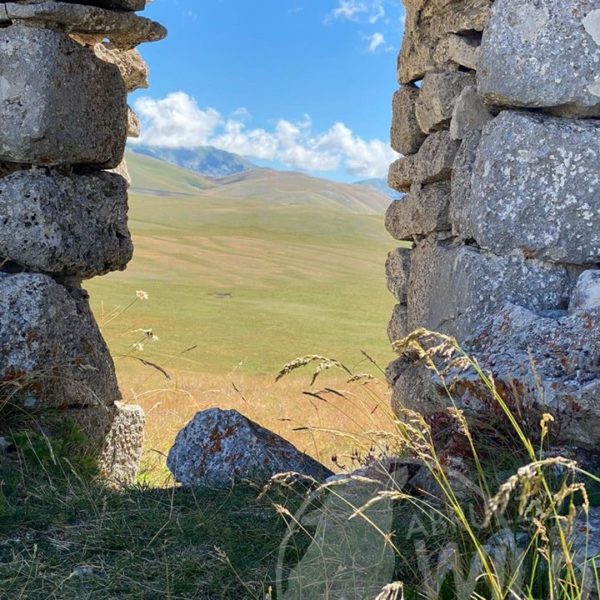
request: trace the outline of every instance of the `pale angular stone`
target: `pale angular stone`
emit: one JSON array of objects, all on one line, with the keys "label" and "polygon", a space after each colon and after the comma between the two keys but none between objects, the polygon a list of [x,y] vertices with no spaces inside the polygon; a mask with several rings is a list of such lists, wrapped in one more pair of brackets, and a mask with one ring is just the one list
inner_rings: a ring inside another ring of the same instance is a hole
[{"label": "pale angular stone", "polygon": [[127,163],[125,157],[118,166],[113,169],[105,171],[108,173],[118,175],[124,179],[128,190],[132,184],[132,179],[129,171]]},{"label": "pale angular stone", "polygon": [[434,232],[450,230],[449,213],[449,207],[451,194],[450,183],[446,181],[423,186],[413,186],[410,192],[401,199],[393,202],[386,211],[385,223],[387,231],[397,240],[412,240],[414,236],[423,236]]},{"label": "pale angular stone", "polygon": [[88,305],[86,293],[79,289],[63,287],[47,275],[26,273],[12,275],[0,273],[0,380],[3,384],[0,393],[11,394],[11,403],[23,410],[66,409],[72,407],[86,411],[98,408],[110,409],[120,397],[111,357],[97,327]]},{"label": "pale angular stone", "polygon": [[40,22],[59,25],[67,33],[96,36],[101,35],[103,39],[109,39],[113,47],[130,49],[144,42],[160,41],[166,37],[166,29],[157,23],[129,12],[108,10],[92,6],[47,0],[33,4],[7,3],[0,4],[0,23],[9,23],[15,21],[31,21],[32,25],[38,25]]},{"label": "pale angular stone", "polygon": [[128,112],[127,137],[132,138],[139,138],[141,134],[141,124],[139,118],[135,112],[129,107]]},{"label": "pale angular stone", "polygon": [[419,95],[419,89],[415,86],[407,85],[402,87],[394,94],[393,103],[393,113],[391,133],[391,144],[392,148],[401,154],[406,155],[413,154],[417,152],[426,138],[425,134],[421,130],[416,119],[415,109],[415,105]]},{"label": "pale angular stone", "polygon": [[120,486],[130,486],[134,484],[140,468],[143,447],[145,423],[145,414],[142,408],[136,405],[128,405],[118,402],[115,408],[115,413],[103,447],[99,462],[100,471],[109,481]]},{"label": "pale angular stone", "polygon": [[127,224],[127,183],[117,175],[105,173],[66,176],[54,173],[48,175],[42,170],[18,172],[0,179],[0,256],[27,269],[62,276],[86,278],[125,268],[132,256],[133,248]]},{"label": "pale angular stone", "polygon": [[442,131],[428,136],[417,154],[397,160],[390,166],[388,181],[390,187],[399,191],[409,191],[412,184],[421,184],[434,183],[440,181],[450,180],[452,172],[453,163],[460,144],[451,139],[448,132]]},{"label": "pale angular stone", "polygon": [[386,277],[388,290],[393,294],[400,304],[406,304],[407,300],[408,286],[410,271],[411,249],[405,247],[401,247],[389,252],[386,264]]},{"label": "pale angular stone", "polygon": [[148,88],[148,67],[137,49],[132,49],[126,50],[117,48],[113,48],[104,43],[96,43],[92,46],[97,57],[109,63],[114,64],[118,67],[128,92]]},{"label": "pale angular stone", "polygon": [[450,126],[450,135],[453,140],[462,140],[470,133],[474,131],[481,131],[489,121],[494,118],[482,101],[478,94],[475,86],[467,86],[462,91],[456,100],[452,114],[452,118]]},{"label": "pale angular stone", "polygon": [[388,337],[391,343],[392,343],[403,338],[409,334],[408,317],[407,309],[406,305],[401,304],[397,304],[394,309],[391,319],[388,326]]},{"label": "pale angular stone", "polygon": [[88,50],[80,46],[63,33],[58,31],[14,25],[0,30],[0,117],[2,124],[0,131],[0,160],[41,165],[82,164],[111,168],[119,164],[123,156],[126,139],[127,112],[126,91],[117,68],[98,59]]},{"label": "pale angular stone", "polygon": [[465,87],[475,83],[474,75],[462,72],[447,72],[445,73],[429,73],[425,75],[420,93],[416,102],[415,111],[417,121],[424,134],[448,128],[457,99]]},{"label": "pale angular stone", "polygon": [[473,170],[477,156],[477,151],[481,138],[481,132],[475,130],[466,134],[464,138],[454,161],[451,186],[450,221],[452,225],[452,229],[455,234],[463,239],[473,239],[473,233],[468,216],[471,210],[471,194]]},{"label": "pale angular stone", "polygon": [[444,70],[457,70],[457,67],[465,67],[472,70],[477,70],[478,66],[480,47],[480,39],[468,37],[453,34],[449,34],[440,40],[434,52],[434,61],[438,67],[445,67]]},{"label": "pale angular stone", "polygon": [[566,268],[526,259],[518,255],[502,257],[484,253],[474,248],[465,246],[454,246],[448,242],[438,242],[433,236],[418,244],[412,254],[408,298],[408,329],[412,330],[422,327],[452,335],[463,341],[486,316],[493,313],[504,302],[509,301],[533,310],[566,309],[570,292],[571,282]]},{"label": "pale angular stone", "polygon": [[518,248],[528,256],[555,262],[582,264],[600,262],[600,124],[592,121],[566,119],[505,110],[485,128],[478,150],[472,177],[472,191],[461,211],[461,228],[470,231],[480,246],[499,254],[506,254]]},{"label": "pale angular stone", "polygon": [[400,83],[404,84],[414,82],[423,78],[426,73],[437,70],[439,66],[435,58],[435,53],[441,39],[450,33],[471,35],[474,31],[482,32],[489,18],[491,0],[460,0],[454,1],[436,0],[429,2],[422,0],[409,0],[405,2],[406,10],[405,33],[398,63],[398,78]]},{"label": "pale angular stone", "polygon": [[569,311],[573,312],[594,310],[600,308],[600,270],[587,270],[581,274],[573,291],[569,306]]},{"label": "pale angular stone", "polygon": [[557,114],[565,116],[600,116],[600,47],[597,22],[593,19],[600,9],[600,0],[540,0],[534,3],[529,0],[496,0],[493,6],[490,23],[483,37],[478,75],[479,91],[487,103],[498,106],[550,108]]},{"label": "pale angular stone", "polygon": [[265,484],[273,476],[280,473],[293,471],[321,481],[332,475],[331,471],[307,455],[302,453],[283,438],[251,421],[236,411],[213,408],[198,413],[179,434],[168,456],[167,465],[177,481],[188,487],[196,486],[216,488],[226,488],[243,481],[251,481],[257,484]]}]

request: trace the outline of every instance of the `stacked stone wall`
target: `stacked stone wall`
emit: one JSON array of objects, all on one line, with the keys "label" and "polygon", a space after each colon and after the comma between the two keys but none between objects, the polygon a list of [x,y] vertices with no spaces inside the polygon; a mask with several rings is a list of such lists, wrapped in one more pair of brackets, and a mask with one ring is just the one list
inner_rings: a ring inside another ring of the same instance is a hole
[{"label": "stacked stone wall", "polygon": [[26,426],[44,433],[69,418],[78,423],[89,437],[90,450],[98,454],[103,471],[123,482],[131,481],[139,464],[144,418],[140,408],[123,406],[111,358],[93,316],[81,281],[127,267],[133,250],[127,223],[128,177],[124,157],[127,135],[139,135],[139,123],[127,104],[127,93],[147,85],[147,69],[135,47],[140,42],[161,40],[166,33],[163,27],[134,13],[145,7],[145,0],[101,0],[74,2],[27,0],[0,4],[0,434]]},{"label": "stacked stone wall", "polygon": [[[600,439],[600,0],[405,0],[407,19],[398,70],[400,88],[393,100],[392,146],[404,156],[390,166],[389,184],[406,195],[391,205],[386,216],[387,230],[402,246],[390,254],[387,264],[388,286],[398,301],[388,330],[394,341],[421,327],[456,337],[494,376],[515,408],[532,417],[547,411],[554,413],[559,438],[595,447]],[[431,415],[449,403],[440,381],[436,381],[418,360],[406,353],[388,369],[397,409],[416,408]],[[457,368],[449,374],[459,407],[477,413],[494,409],[478,380]]]}]

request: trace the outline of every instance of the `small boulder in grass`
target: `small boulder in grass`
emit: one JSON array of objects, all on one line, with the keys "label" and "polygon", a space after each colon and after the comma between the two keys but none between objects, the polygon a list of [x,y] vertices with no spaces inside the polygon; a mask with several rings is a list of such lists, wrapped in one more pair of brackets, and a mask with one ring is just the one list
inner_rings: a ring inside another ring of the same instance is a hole
[{"label": "small boulder in grass", "polygon": [[286,440],[245,417],[237,411],[212,408],[198,413],[179,433],[168,457],[167,465],[177,481],[187,487],[199,487],[222,488],[247,480],[260,485],[267,483],[274,475],[285,472],[295,472],[322,481],[332,475],[331,471],[317,461],[300,451]]}]

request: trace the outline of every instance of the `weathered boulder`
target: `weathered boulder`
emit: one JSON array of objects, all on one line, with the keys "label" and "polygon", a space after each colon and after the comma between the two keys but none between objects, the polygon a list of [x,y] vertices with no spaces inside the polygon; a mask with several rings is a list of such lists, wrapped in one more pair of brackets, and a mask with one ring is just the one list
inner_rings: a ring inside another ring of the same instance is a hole
[{"label": "weathered boulder", "polygon": [[483,252],[468,246],[454,246],[451,239],[442,240],[431,237],[419,243],[412,253],[408,295],[408,331],[421,327],[456,336],[462,343],[486,316],[494,313],[502,303],[508,301],[535,310],[563,309],[567,307],[571,284],[567,269],[563,266],[555,266],[535,260],[528,260],[518,254],[501,257]]},{"label": "weathered boulder", "polygon": [[141,406],[129,405],[118,402],[115,407],[115,413],[111,423],[110,429],[107,434],[99,461],[100,472],[110,481],[121,486],[126,486],[134,484],[140,468],[144,438],[145,414]]},{"label": "weathered boulder", "polygon": [[118,67],[128,92],[146,88],[148,87],[148,68],[138,50],[134,49],[125,49],[113,48],[104,43],[100,42],[93,46],[94,52],[98,58],[112,64],[114,64]]},{"label": "weathered boulder", "polygon": [[[473,32],[482,32],[489,18],[491,0],[406,0],[405,5],[406,10],[405,31],[398,63],[398,80],[404,84],[414,82],[423,78],[426,73],[442,68],[449,69],[448,56],[435,54],[440,42],[448,34],[463,34],[471,39]],[[455,69],[459,69],[459,64],[455,64]]]},{"label": "weathered boulder", "polygon": [[386,273],[387,285],[389,290],[401,304],[406,304],[407,300],[408,285],[410,270],[411,254],[411,250],[405,247],[401,247],[389,252],[386,264]]},{"label": "weathered boulder", "polygon": [[432,134],[424,141],[417,154],[399,159],[390,166],[388,181],[390,187],[399,191],[409,191],[413,183],[422,185],[451,179],[453,163],[460,144],[456,141],[451,139],[448,131],[441,131]]},{"label": "weathered boulder", "polygon": [[2,125],[0,132],[0,160],[40,165],[83,164],[112,168],[119,164],[123,156],[126,142],[127,112],[126,90],[117,68],[97,58],[60,31],[15,25],[0,30],[0,118]]},{"label": "weathered boulder", "polygon": [[391,203],[386,213],[385,222],[387,231],[397,240],[411,240],[416,236],[423,236],[434,232],[450,230],[450,225],[448,217],[451,192],[450,182],[444,181],[423,186],[416,185],[412,187],[410,192],[402,198]]},{"label": "weathered boulder", "polygon": [[443,37],[438,43],[434,53],[434,62],[445,70],[456,70],[456,66],[463,67],[475,71],[478,67],[480,44],[480,40],[476,38],[452,34]]},{"label": "weathered boulder", "polygon": [[518,248],[528,256],[555,262],[581,264],[600,262],[600,124],[592,121],[559,118],[505,110],[484,129],[473,168],[471,192],[452,199],[457,209],[453,214],[457,229],[474,238],[480,246],[499,254],[507,254]]},{"label": "weathered boulder", "polygon": [[330,476],[332,472],[279,436],[248,419],[236,411],[213,408],[198,413],[178,435],[174,445],[169,452],[167,463],[176,480],[185,486],[199,486],[222,488],[244,481],[251,481],[258,484],[264,484],[273,476],[279,473],[294,471],[321,481]]},{"label": "weathered boulder", "polygon": [[474,75],[462,72],[445,72],[441,73],[429,73],[425,75],[415,108],[416,119],[422,131],[428,133],[444,129],[448,129],[456,102],[464,88],[475,83]]},{"label": "weathered boulder", "polygon": [[31,4],[14,3],[9,2],[0,4],[0,23],[30,21],[33,26],[41,23],[60,26],[63,31],[70,33],[95,36],[101,35],[103,39],[109,39],[113,47],[130,49],[144,42],[160,41],[166,37],[167,31],[162,25],[129,12],[110,10],[78,3],[59,2],[52,0],[44,0]]},{"label": "weathered boulder", "polygon": [[484,33],[478,72],[479,92],[489,104],[500,106],[551,108],[555,113],[567,116],[600,116],[600,79],[598,67],[600,60],[600,25],[597,17],[600,13],[600,0],[495,0],[489,24]]},{"label": "weathered boulder", "polygon": [[415,109],[415,105],[419,96],[419,90],[416,86],[410,85],[404,85],[394,94],[393,101],[393,114],[391,132],[391,144],[392,148],[401,154],[406,155],[413,154],[417,152],[426,138],[425,134],[422,132],[416,119]]},{"label": "weathered boulder", "polygon": [[83,290],[64,287],[46,275],[29,273],[11,275],[0,272],[0,395],[8,399],[18,412],[76,408],[80,410],[111,407],[120,397],[112,360],[88,306],[87,295]]},{"label": "weathered boulder", "polygon": [[485,126],[493,117],[486,107],[477,93],[475,86],[467,86],[462,91],[456,100],[454,105],[450,127],[450,135],[453,140],[461,140],[471,133],[482,130]]},{"label": "weathered boulder", "polygon": [[121,176],[102,172],[85,175],[66,176],[37,170],[21,171],[0,179],[0,256],[30,270],[65,276],[88,278],[116,270],[123,270],[132,256],[133,248],[127,224],[127,183]]}]

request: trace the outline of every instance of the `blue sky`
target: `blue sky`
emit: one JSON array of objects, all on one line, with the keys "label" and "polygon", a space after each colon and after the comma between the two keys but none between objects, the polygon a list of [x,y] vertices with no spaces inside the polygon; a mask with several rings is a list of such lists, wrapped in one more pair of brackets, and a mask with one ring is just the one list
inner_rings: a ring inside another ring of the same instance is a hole
[{"label": "blue sky", "polygon": [[140,50],[150,67],[151,88],[136,93],[131,100],[144,125],[142,144],[188,147],[209,144],[247,156],[260,164],[293,169],[347,181],[385,175],[387,165],[395,156],[388,146],[392,91],[396,90],[395,65],[402,32],[403,11],[400,0],[155,0],[144,13],[166,25],[171,35],[166,41],[142,46]]}]

